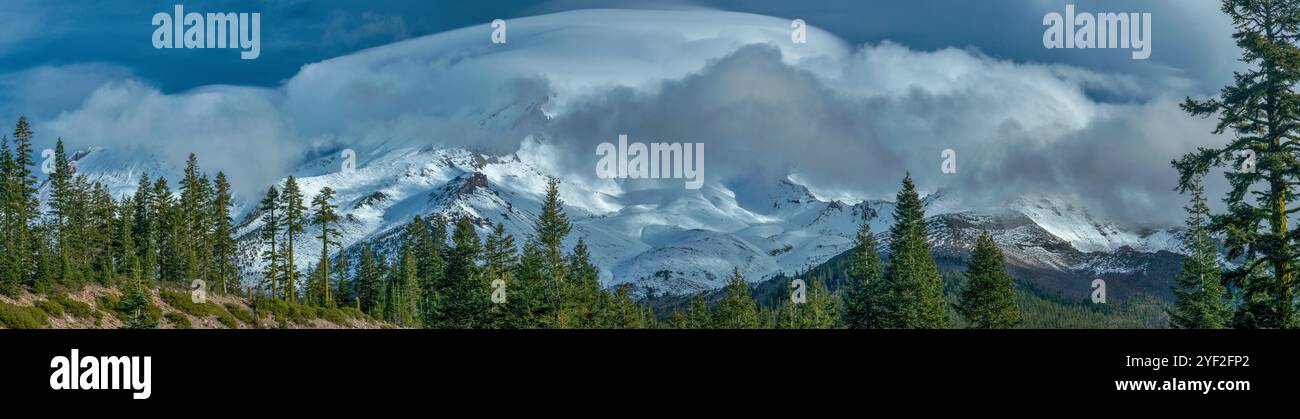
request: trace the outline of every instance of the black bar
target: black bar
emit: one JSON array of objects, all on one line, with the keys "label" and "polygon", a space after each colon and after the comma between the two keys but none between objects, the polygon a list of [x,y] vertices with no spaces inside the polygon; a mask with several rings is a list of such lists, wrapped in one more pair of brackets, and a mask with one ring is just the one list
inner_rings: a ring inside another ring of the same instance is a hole
[{"label": "black bar", "polygon": [[[0,330],[0,357],[5,398],[66,404],[89,401],[140,406],[196,403],[214,399],[258,404],[345,397],[356,402],[411,396],[448,401],[500,397],[563,401],[577,393],[603,397],[654,398],[655,403],[684,404],[694,395],[717,397],[730,393],[763,401],[814,390],[821,403],[846,402],[867,392],[881,404],[891,404],[891,396],[936,392],[949,396],[982,398],[1031,397],[1038,401],[1071,402],[1099,396],[1112,399],[1212,401],[1292,394],[1300,364],[1293,353],[1300,331],[1042,330],[971,331],[967,330],[798,331],[566,330],[493,331],[420,330],[151,330]],[[50,361],[57,356],[68,356],[75,347],[81,356],[152,356],[151,396],[135,401],[130,390],[52,390]],[[1116,391],[1115,380],[1249,380],[1248,391]],[[1199,356],[1246,357],[1247,365],[1154,368],[1125,365],[1129,357],[1165,358],[1181,355],[1196,361]]]}]

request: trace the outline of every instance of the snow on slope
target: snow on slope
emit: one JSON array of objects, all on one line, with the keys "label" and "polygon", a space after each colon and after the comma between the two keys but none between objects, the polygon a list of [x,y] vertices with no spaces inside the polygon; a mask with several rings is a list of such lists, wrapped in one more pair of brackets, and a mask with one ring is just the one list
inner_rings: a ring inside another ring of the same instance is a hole
[{"label": "snow on slope", "polygon": [[[152,181],[160,175],[167,176],[170,187],[175,188],[175,181],[182,172],[182,167],[173,162],[165,161],[150,151],[135,148],[125,149],[107,149],[99,146],[73,152],[67,157],[77,174],[84,175],[89,183],[100,183],[106,186],[113,197],[121,197],[135,192],[141,175],[147,173]],[[46,198],[47,189],[44,178],[41,185],[42,201]]]},{"label": "snow on slope", "polygon": [[[690,292],[719,287],[733,266],[739,266],[749,280],[757,281],[777,274],[812,267],[849,248],[860,209],[835,202],[819,202],[806,195],[764,215],[738,206],[733,192],[715,183],[699,190],[661,194],[627,191],[611,195],[604,192],[619,189],[613,181],[594,190],[583,184],[564,184],[561,189],[574,230],[567,244],[571,246],[580,238],[586,240],[606,286],[630,283],[667,292]],[[343,217],[341,242],[344,246],[389,240],[417,215],[442,214],[445,218],[470,217],[485,235],[492,224],[502,223],[520,244],[531,236],[544,193],[546,177],[524,152],[503,156],[487,156],[461,149],[400,148],[369,154],[369,159],[351,172],[321,172],[319,161],[306,165],[298,181],[306,196],[314,196],[326,185],[336,190],[336,202]],[[256,232],[263,224],[254,211],[238,229],[248,256],[260,253]],[[305,268],[320,259],[319,248],[308,241],[295,251],[295,264]],[[249,260],[249,279],[260,269],[260,261]],[[300,237],[318,234],[311,226]]]},{"label": "snow on slope", "polygon": [[1094,217],[1077,200],[1059,196],[1038,196],[1036,197],[1023,197],[1011,203],[1008,207],[1027,216],[1040,226],[1056,236],[1071,243],[1077,249],[1084,252],[1113,252],[1125,246],[1144,252],[1156,252],[1162,250],[1176,252],[1181,249],[1180,239],[1168,229],[1160,230],[1132,231],[1121,228],[1114,223]]},{"label": "snow on slope", "polygon": [[[632,285],[638,293],[648,288],[660,293],[688,293],[722,287],[733,266],[739,267],[748,280],[757,281],[810,269],[851,248],[863,211],[871,212],[872,231],[883,236],[893,221],[893,202],[867,200],[854,205],[817,199],[804,187],[788,180],[772,186],[756,209],[741,206],[734,191],[713,182],[698,190],[645,191],[620,182],[562,184],[561,194],[574,227],[567,246],[586,240],[605,286]],[[323,152],[324,157],[305,163],[294,172],[307,198],[314,196],[325,186],[333,187],[341,216],[341,242],[347,246],[370,242],[391,255],[404,227],[416,215],[468,216],[485,236],[493,224],[501,223],[520,245],[531,236],[546,186],[544,153],[532,152],[535,144],[516,153],[493,156],[458,148],[394,146],[361,151],[355,171],[342,172],[337,151]],[[1130,231],[1091,215],[1080,203],[1061,197],[1025,197],[999,208],[968,208],[957,195],[940,190],[923,198],[937,252],[968,248],[983,229],[990,229],[1013,263],[1059,270],[1105,272],[1132,272],[1143,268],[1113,254],[1121,252],[1181,251],[1177,230]],[[141,154],[95,148],[72,154],[80,174],[107,184],[115,196],[132,193],[141,172],[177,177],[181,169]],[[252,281],[260,270],[259,214],[249,205],[244,205],[239,229],[245,278]],[[299,238],[294,263],[305,270],[320,259],[319,247],[314,243],[315,227],[309,227]]]}]

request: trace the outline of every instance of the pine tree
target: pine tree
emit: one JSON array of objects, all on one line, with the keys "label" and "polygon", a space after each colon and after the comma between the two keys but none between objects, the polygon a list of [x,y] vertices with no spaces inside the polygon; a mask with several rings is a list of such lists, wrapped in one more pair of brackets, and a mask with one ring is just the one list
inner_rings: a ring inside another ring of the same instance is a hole
[{"label": "pine tree", "polygon": [[1231,304],[1227,290],[1221,283],[1222,268],[1218,262],[1219,254],[1218,249],[1209,232],[1209,210],[1199,179],[1195,179],[1190,189],[1191,205],[1185,208],[1188,214],[1184,246],[1190,253],[1183,258],[1180,273],[1175,277],[1176,285],[1172,288],[1176,299],[1169,314],[1172,327],[1186,329],[1219,329],[1227,327],[1231,319]]},{"label": "pine tree", "polygon": [[518,287],[514,278],[514,268],[517,263],[516,248],[513,236],[505,233],[504,225],[498,222],[491,233],[486,239],[481,257],[482,274],[484,282],[495,288],[494,282],[501,281],[506,291],[506,301],[500,304],[494,303],[489,305],[487,312],[488,322],[494,328],[509,328],[522,327],[518,319],[514,317],[515,312],[510,309],[511,287]]},{"label": "pine tree", "polygon": [[624,284],[611,292],[600,291],[596,296],[597,301],[588,327],[606,329],[636,329],[649,327],[644,313],[630,295],[630,284]]},{"label": "pine tree", "polygon": [[759,327],[759,313],[755,302],[752,297],[749,285],[740,273],[738,268],[734,268],[728,284],[725,288],[726,296],[718,305],[714,314],[714,327],[726,329],[751,329]]},{"label": "pine tree", "polygon": [[275,186],[271,186],[260,203],[259,210],[262,214],[261,240],[265,244],[269,244],[269,249],[263,252],[262,257],[267,265],[267,269],[264,273],[264,277],[269,284],[272,298],[279,298],[278,279],[280,275],[277,269],[277,264],[280,255],[277,251],[277,239],[283,223],[283,215],[281,209],[281,203],[279,191]]},{"label": "pine tree", "polygon": [[1223,88],[1220,97],[1201,101],[1187,98],[1181,108],[1192,115],[1203,117],[1218,115],[1215,135],[1231,130],[1234,134],[1226,146],[1218,148],[1201,148],[1172,163],[1180,173],[1179,192],[1188,192],[1200,177],[1217,167],[1232,166],[1236,169],[1225,173],[1231,189],[1226,198],[1227,214],[1213,217],[1210,232],[1225,234],[1226,258],[1240,264],[1224,273],[1224,280],[1242,291],[1243,298],[1234,322],[1239,327],[1291,328],[1299,326],[1295,303],[1297,245],[1290,215],[1299,209],[1291,206],[1300,177],[1300,145],[1293,140],[1300,132],[1300,95],[1295,91],[1300,78],[1300,45],[1300,9],[1291,1],[1263,0],[1224,0],[1221,8],[1232,20],[1236,31],[1233,36],[1243,51],[1241,61],[1249,65],[1250,69],[1234,73],[1234,83]]},{"label": "pine tree", "polygon": [[283,216],[285,258],[283,262],[285,269],[285,286],[288,301],[297,301],[296,279],[300,275],[294,264],[295,240],[298,234],[304,230],[304,215],[306,211],[303,194],[294,177],[289,175],[280,196],[282,203],[281,205]]},{"label": "pine tree", "polygon": [[135,209],[133,197],[127,196],[122,199],[118,206],[118,212],[114,234],[114,251],[118,269],[117,274],[128,281],[142,281],[142,268],[134,236],[134,228],[133,217]]},{"label": "pine tree", "polygon": [[177,248],[178,230],[178,224],[174,207],[174,198],[165,178],[159,176],[153,186],[150,217],[153,222],[154,233],[156,238],[158,271],[158,278],[160,282],[169,279],[179,281],[182,277],[179,272],[180,268],[180,253]]},{"label": "pine tree", "polygon": [[567,264],[564,256],[563,241],[572,228],[564,212],[563,202],[560,198],[558,188],[559,180],[553,177],[548,180],[548,187],[536,229],[536,239],[543,256],[542,273],[546,283],[545,289],[547,302],[554,314],[553,322],[558,326],[563,324],[565,284],[564,280],[567,276]]},{"label": "pine tree", "polygon": [[143,173],[137,185],[137,189],[133,197],[132,232],[136,245],[138,258],[140,262],[140,273],[142,281],[150,281],[157,277],[157,256],[156,221],[151,216],[153,205],[152,182],[147,173]]},{"label": "pine tree", "polygon": [[827,329],[834,328],[840,317],[839,302],[822,281],[814,277],[807,283],[806,300],[800,304],[793,301],[789,297],[793,289],[787,288],[786,298],[782,300],[777,313],[776,327],[784,329]]},{"label": "pine tree", "polygon": [[16,297],[21,289],[22,280],[19,268],[18,251],[15,246],[13,233],[9,228],[12,224],[13,203],[17,200],[14,188],[16,184],[16,166],[7,136],[0,136],[0,294]]},{"label": "pine tree", "polygon": [[33,133],[25,117],[20,117],[13,132],[13,159],[9,169],[8,199],[5,204],[7,211],[4,227],[7,231],[10,245],[7,250],[13,254],[14,262],[0,282],[8,290],[16,290],[14,282],[31,284],[36,281],[35,271],[37,260],[33,246],[41,240],[33,234],[33,226],[39,216],[36,185],[37,180],[32,171],[34,166],[32,143]]},{"label": "pine tree", "polygon": [[349,259],[345,252],[344,248],[340,247],[336,257],[336,262],[333,269],[339,279],[335,288],[334,297],[336,306],[341,307],[354,307],[360,303],[357,300],[358,296],[355,283],[349,280]]},{"label": "pine tree", "polygon": [[61,138],[57,140],[54,155],[53,169],[49,176],[50,192],[49,204],[50,208],[50,227],[53,234],[52,239],[58,244],[59,266],[59,277],[65,279],[77,276],[72,272],[74,263],[70,260],[75,257],[73,249],[73,241],[79,237],[72,227],[72,216],[77,213],[74,193],[73,176],[65,151],[63,142]]},{"label": "pine tree", "polygon": [[890,261],[883,277],[883,285],[881,326],[889,328],[943,328],[948,325],[944,305],[942,282],[935,262],[930,252],[930,246],[926,239],[926,227],[922,205],[909,174],[904,178],[902,190],[898,193],[894,215],[895,223],[891,228]]},{"label": "pine tree", "polygon": [[123,292],[123,298],[118,302],[117,312],[128,313],[123,326],[126,329],[152,329],[158,327],[158,319],[153,317],[150,308],[152,306],[150,292],[146,286],[138,281],[131,281]]},{"label": "pine tree", "polygon": [[979,238],[972,252],[966,272],[967,282],[956,308],[958,312],[970,322],[970,327],[979,329],[1016,328],[1021,322],[1020,312],[1014,301],[1014,290],[1012,278],[1006,271],[1002,253],[986,230]]},{"label": "pine tree", "polygon": [[369,244],[362,246],[360,259],[354,280],[356,284],[360,309],[367,314],[377,318],[382,316],[382,311],[378,310],[383,289],[381,276],[374,253]]},{"label": "pine tree", "polygon": [[660,329],[662,326],[655,312],[653,302],[648,293],[646,302],[643,304],[644,308],[644,315],[645,320],[643,323],[643,327],[649,329]]},{"label": "pine tree", "polygon": [[[689,302],[686,314],[674,313],[674,327],[688,329],[707,329],[714,328],[716,323],[714,311],[708,306],[704,299],[702,294],[697,294]],[[732,290],[728,288],[729,293]]]},{"label": "pine tree", "polygon": [[330,295],[331,280],[329,255],[331,243],[338,244],[337,237],[339,233],[333,225],[338,221],[339,217],[335,210],[336,206],[332,203],[334,192],[328,185],[311,201],[315,212],[311,221],[320,228],[321,234],[316,237],[322,241],[322,251],[320,265],[320,275],[318,282],[322,294],[319,303],[324,306],[332,306],[334,301]]},{"label": "pine tree", "polygon": [[881,310],[885,304],[880,300],[884,295],[884,284],[881,278],[882,266],[875,237],[870,228],[870,221],[873,216],[873,210],[864,207],[853,251],[852,264],[845,289],[843,320],[844,326],[851,329],[865,329],[880,328],[883,316]]},{"label": "pine tree", "polygon": [[208,182],[200,175],[196,155],[190,152],[180,186],[181,193],[177,209],[178,258],[181,262],[179,270],[183,275],[182,279],[186,282],[196,279],[207,281],[206,270],[201,264],[201,255],[206,252],[202,248],[209,245],[205,228],[207,223]]},{"label": "pine tree", "polygon": [[390,289],[390,272],[389,263],[383,255],[376,254],[375,262],[376,284],[374,304],[371,315],[378,319],[387,319],[388,313],[388,305]]},{"label": "pine tree", "polygon": [[116,226],[116,203],[111,196],[107,187],[97,182],[92,186],[91,227],[85,232],[88,238],[94,276],[97,281],[104,285],[108,285],[116,274],[117,270],[114,254],[114,230]]},{"label": "pine tree", "polygon": [[47,293],[51,291],[57,278],[60,278],[62,271],[62,265],[57,243],[53,240],[54,232],[49,223],[40,223],[33,226],[31,230],[32,242],[29,248],[34,252],[29,256],[34,264],[29,286],[34,293]]},{"label": "pine tree", "polygon": [[518,263],[515,267],[514,272],[515,284],[509,288],[508,307],[511,313],[511,317],[517,328],[541,328],[554,323],[556,311],[551,303],[549,289],[550,282],[544,272],[545,258],[543,251],[537,241],[529,240],[524,246]]},{"label": "pine tree", "polygon": [[407,239],[413,241],[417,259],[417,269],[420,289],[419,308],[422,323],[433,328],[440,320],[439,290],[452,286],[445,278],[446,228],[446,222],[440,214],[425,220],[417,215],[408,226],[406,231]]},{"label": "pine tree", "polygon": [[445,278],[448,283],[446,288],[439,289],[441,308],[439,312],[441,318],[437,322],[437,327],[464,328],[472,328],[480,324],[487,308],[489,293],[488,288],[479,272],[477,261],[480,257],[481,245],[473,225],[467,217],[459,217],[452,235],[453,246],[447,250]]},{"label": "pine tree", "polygon": [[[281,289],[280,298],[284,299],[284,301],[299,303],[300,301],[290,300],[291,295],[289,285],[290,281],[287,275],[293,273],[284,268],[289,252],[287,246],[283,246],[283,241],[281,241],[281,245],[278,250],[278,254],[277,258],[280,262],[281,270],[280,285]],[[298,294],[296,288],[292,292],[292,296],[296,298]]]},{"label": "pine tree", "polygon": [[420,322],[417,304],[419,292],[417,280],[417,267],[416,260],[411,244],[408,242],[403,244],[403,251],[396,262],[395,266],[389,271],[388,296],[384,304],[385,320],[404,327],[420,327]]},{"label": "pine tree", "polygon": [[215,191],[214,186],[206,173],[199,175],[197,198],[198,202],[197,219],[193,233],[196,243],[193,252],[193,258],[195,262],[192,266],[195,271],[191,277],[202,279],[207,289],[215,289],[218,280],[214,274],[215,270],[214,244],[218,241],[213,237],[216,221],[212,216],[212,208],[215,198]]},{"label": "pine tree", "polygon": [[234,231],[233,221],[230,212],[233,202],[230,185],[223,172],[218,172],[215,181],[215,193],[209,209],[209,218],[213,223],[211,238],[213,277],[222,293],[228,293],[230,285],[237,280],[235,266],[236,253],[237,249],[235,241],[232,235]]},{"label": "pine tree", "polygon": [[[91,260],[88,246],[95,237],[88,231],[92,223],[91,192],[92,188],[84,176],[75,175],[70,190],[69,211],[62,231],[51,235],[50,239],[52,243],[57,243],[57,252],[61,275],[60,278],[65,284],[80,288],[91,271]],[[71,163],[68,170],[71,171]]]},{"label": "pine tree", "polygon": [[580,238],[569,258],[566,280],[562,283],[563,291],[562,295],[563,309],[565,311],[564,320],[561,327],[579,327],[600,326],[592,322],[593,313],[604,294],[600,287],[599,280],[599,270],[591,263],[589,254],[584,240]]}]

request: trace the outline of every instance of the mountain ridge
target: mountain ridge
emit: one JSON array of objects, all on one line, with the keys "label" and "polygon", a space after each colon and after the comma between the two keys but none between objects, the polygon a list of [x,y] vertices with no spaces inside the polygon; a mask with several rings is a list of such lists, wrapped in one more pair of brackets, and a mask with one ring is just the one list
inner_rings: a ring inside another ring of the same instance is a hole
[{"label": "mountain ridge", "polygon": [[[856,203],[818,198],[806,187],[786,178],[768,189],[761,208],[745,208],[736,192],[714,181],[695,191],[643,189],[633,180],[586,183],[580,179],[562,184],[561,190],[574,230],[565,245],[585,239],[605,287],[631,285],[635,294],[689,294],[718,289],[734,266],[752,282],[808,271],[851,249],[863,212],[869,212],[873,231],[886,243],[888,226],[892,224],[893,202],[867,199]],[[334,189],[342,220],[338,228],[349,258],[357,257],[359,245],[369,243],[388,256],[399,248],[404,226],[415,216],[469,217],[483,236],[498,222],[521,244],[531,236],[545,188],[545,145],[532,140],[515,153],[491,155],[462,148],[402,147],[365,150],[354,171],[329,170],[340,162],[334,154],[304,163],[295,173],[306,196],[313,196],[326,185]],[[922,199],[930,226],[929,236],[936,256],[962,258],[982,230],[989,230],[1006,253],[1010,267],[1046,289],[1072,296],[1086,291],[1092,277],[1118,279],[1117,296],[1139,293],[1167,296],[1166,280],[1181,251],[1178,228],[1130,230],[1090,214],[1083,205],[1065,196],[1023,197],[1001,206],[968,205],[953,191],[939,190]],[[80,172],[93,181],[105,182],[116,195],[133,192],[139,174],[152,166],[167,176],[165,167],[140,164],[112,165],[119,160],[109,151],[98,147],[74,153]],[[246,196],[236,204],[241,277],[248,283],[260,279],[259,214]],[[305,269],[320,260],[319,250],[305,244],[295,251],[295,264]],[[309,225],[302,238],[318,234]]]}]

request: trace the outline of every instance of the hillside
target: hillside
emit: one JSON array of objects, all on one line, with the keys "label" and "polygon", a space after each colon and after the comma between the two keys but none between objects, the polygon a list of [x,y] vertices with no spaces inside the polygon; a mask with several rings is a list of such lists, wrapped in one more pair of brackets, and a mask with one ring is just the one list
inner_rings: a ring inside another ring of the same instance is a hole
[{"label": "hillside", "polygon": [[[355,309],[325,309],[280,301],[259,300],[256,304],[251,300],[236,296],[209,294],[203,304],[194,303],[187,291],[170,287],[150,288],[151,307],[148,311],[162,329],[205,329],[300,328],[323,329],[353,328],[364,329],[388,328],[393,326],[369,318]],[[88,285],[79,290],[48,294],[35,294],[25,290],[18,296],[13,298],[0,294],[0,328],[111,329],[124,327],[127,314],[117,309],[122,294],[121,290],[97,285]]]}]

